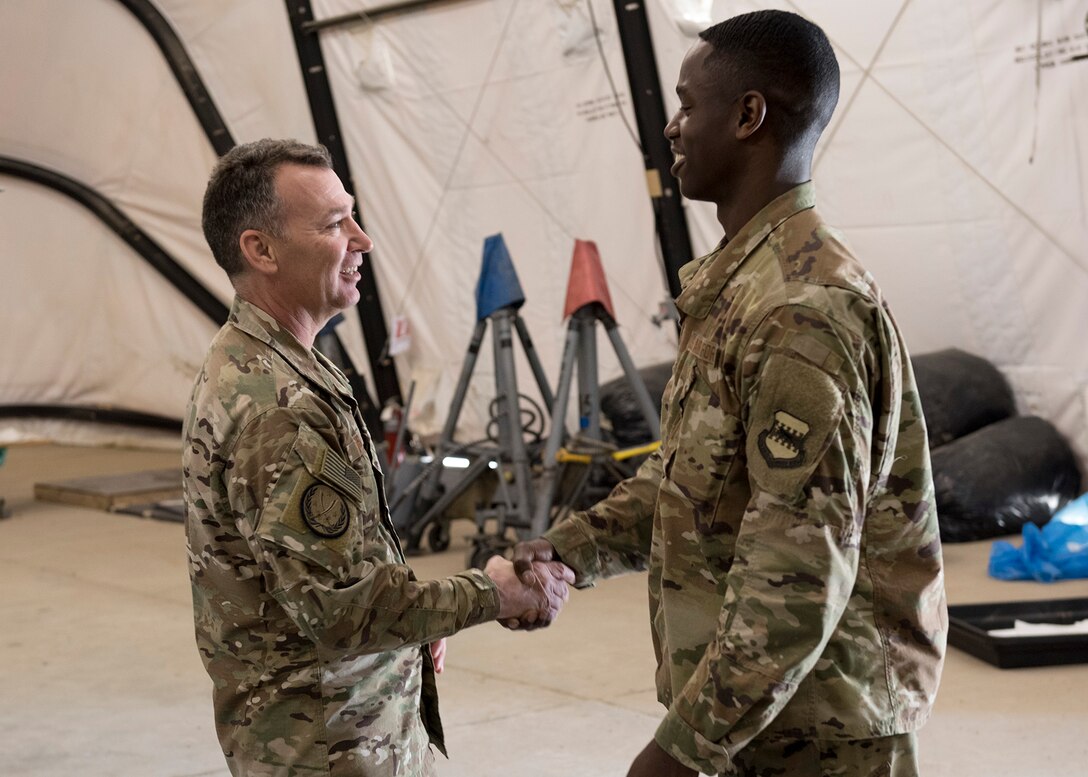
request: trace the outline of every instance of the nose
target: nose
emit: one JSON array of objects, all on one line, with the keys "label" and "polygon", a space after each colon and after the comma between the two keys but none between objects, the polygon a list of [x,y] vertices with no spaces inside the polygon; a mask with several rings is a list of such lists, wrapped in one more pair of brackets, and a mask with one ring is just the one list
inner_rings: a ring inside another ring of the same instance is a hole
[{"label": "nose", "polygon": [[678,124],[679,110],[672,115],[672,116],[664,129],[664,136],[671,141],[678,135]]},{"label": "nose", "polygon": [[371,239],[354,219],[350,220],[355,233],[352,237],[350,243],[350,250],[368,254],[373,248],[373,243]]}]

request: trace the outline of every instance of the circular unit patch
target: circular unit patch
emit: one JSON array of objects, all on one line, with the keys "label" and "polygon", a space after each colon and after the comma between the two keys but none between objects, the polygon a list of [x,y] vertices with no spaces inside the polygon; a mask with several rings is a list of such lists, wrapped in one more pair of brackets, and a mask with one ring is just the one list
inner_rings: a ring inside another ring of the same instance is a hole
[{"label": "circular unit patch", "polygon": [[315,483],[304,492],[301,502],[301,511],[305,522],[317,535],[328,538],[335,538],[340,536],[346,531],[349,520],[349,513],[343,497],[334,489],[322,483]]}]

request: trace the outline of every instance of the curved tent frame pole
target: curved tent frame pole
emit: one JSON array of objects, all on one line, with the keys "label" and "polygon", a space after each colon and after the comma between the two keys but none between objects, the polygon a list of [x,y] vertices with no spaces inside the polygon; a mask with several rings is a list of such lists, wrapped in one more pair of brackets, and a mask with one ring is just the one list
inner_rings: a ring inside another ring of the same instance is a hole
[{"label": "curved tent frame pole", "polygon": [[60,173],[28,162],[0,155],[0,173],[23,179],[45,186],[65,195],[87,208],[217,325],[225,323],[229,313],[228,307],[210,292],[174,259],[152,238],[126,216],[106,198],[88,186]]},{"label": "curved tent frame pole", "polygon": [[74,406],[54,404],[14,404],[0,406],[0,418],[31,418],[56,419],[140,427],[176,433],[180,433],[182,429],[182,420],[122,408],[91,406]]},{"label": "curved tent frame pole", "polygon": [[[217,155],[221,156],[237,145],[191,58],[173,27],[150,0],[118,0],[144,27],[155,42],[171,70]],[[358,311],[379,398],[382,402],[390,396],[400,396],[398,387],[392,395],[383,392],[390,381],[380,379],[388,372],[392,372],[392,386],[399,387],[392,362],[375,357],[383,350],[387,334],[372,273],[367,286],[367,265],[364,264],[363,292]],[[371,397],[363,376],[356,371],[335,331],[332,335],[344,356],[341,366],[359,403],[366,424],[373,435],[378,434],[380,429],[380,410]],[[375,325],[370,307],[377,308],[378,331],[371,332]],[[350,181],[339,168],[337,171],[346,182]]]},{"label": "curved tent frame pole", "polygon": [[[151,237],[132,221],[105,197],[86,185],[53,170],[0,154],[0,173],[45,186],[66,196],[84,206],[158,272],[173,286],[218,326],[223,326],[229,315],[229,308],[184,268]],[[381,427],[372,425],[371,415],[380,426],[379,412],[374,407],[365,383],[345,356],[343,370],[350,383],[370,431]],[[334,333],[338,346],[340,341]]]},{"label": "curved tent frame pole", "polygon": [[217,154],[221,157],[236,144],[197,70],[175,31],[167,20],[149,0],[117,0],[138,19],[156,42]]}]

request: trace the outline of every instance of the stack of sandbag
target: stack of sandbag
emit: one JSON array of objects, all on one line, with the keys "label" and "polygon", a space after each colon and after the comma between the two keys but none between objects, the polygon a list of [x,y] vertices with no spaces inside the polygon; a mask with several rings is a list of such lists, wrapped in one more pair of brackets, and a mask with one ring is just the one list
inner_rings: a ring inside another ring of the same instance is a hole
[{"label": "stack of sandbag", "polygon": [[[915,376],[928,430],[942,540],[949,542],[969,541],[1019,532],[1026,523],[1045,524],[1059,508],[1080,494],[1080,475],[1075,456],[1067,443],[1050,423],[1035,416],[1017,416],[1014,394],[1001,372],[987,360],[954,348],[913,357]],[[659,430],[649,430],[625,376],[601,386],[601,413],[611,422],[613,439],[621,448],[656,440]],[[639,370],[653,400],[659,404],[673,364],[663,363]]]},{"label": "stack of sandbag", "polygon": [[914,357],[916,380],[929,434],[938,514],[942,539],[947,542],[969,541],[1019,532],[1026,523],[1045,524],[1057,510],[1080,493],[1080,475],[1075,456],[1065,440],[1049,422],[1035,416],[1016,416],[1015,400],[1007,381],[993,365],[981,358],[954,348]]}]

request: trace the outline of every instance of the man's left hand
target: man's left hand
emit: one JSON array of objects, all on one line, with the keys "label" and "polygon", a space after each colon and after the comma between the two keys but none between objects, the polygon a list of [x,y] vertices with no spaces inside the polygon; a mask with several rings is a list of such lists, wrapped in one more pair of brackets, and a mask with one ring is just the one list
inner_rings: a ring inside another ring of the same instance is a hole
[{"label": "man's left hand", "polygon": [[430,650],[434,665],[435,674],[440,674],[444,671],[444,666],[447,644],[446,637],[429,644]]},{"label": "man's left hand", "polygon": [[663,749],[652,739],[641,753],[637,756],[627,773],[627,777],[696,777],[698,773],[667,755]]}]

